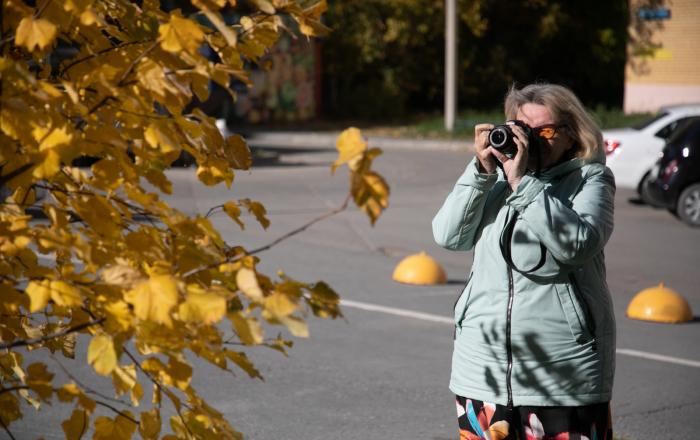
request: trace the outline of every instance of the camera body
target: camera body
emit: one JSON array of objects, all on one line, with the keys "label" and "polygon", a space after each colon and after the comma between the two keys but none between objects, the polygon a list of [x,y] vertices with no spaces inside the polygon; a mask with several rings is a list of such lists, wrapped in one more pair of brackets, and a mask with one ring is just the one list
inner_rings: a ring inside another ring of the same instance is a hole
[{"label": "camera body", "polygon": [[528,125],[519,120],[510,120],[505,123],[494,127],[489,133],[488,137],[489,143],[492,147],[507,156],[512,158],[517,152],[517,146],[514,141],[515,135],[512,130],[511,127],[516,125],[522,128],[528,138],[528,143],[531,150],[539,145],[540,140]]}]

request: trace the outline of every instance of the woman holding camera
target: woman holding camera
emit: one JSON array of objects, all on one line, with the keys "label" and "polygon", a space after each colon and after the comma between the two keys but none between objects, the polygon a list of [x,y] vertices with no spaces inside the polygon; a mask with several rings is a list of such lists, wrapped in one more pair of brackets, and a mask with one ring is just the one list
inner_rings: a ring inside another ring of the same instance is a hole
[{"label": "woman holding camera", "polygon": [[450,250],[475,251],[471,272],[455,307],[455,336],[450,388],[457,396],[457,407],[461,439],[613,439],[609,406],[613,382],[615,354],[615,325],[611,298],[606,282],[603,249],[613,229],[614,177],[606,165],[601,132],[575,95],[564,86],[534,83],[519,90],[512,87],[505,100],[506,119],[520,121],[496,127],[487,123],[475,126],[476,157],[469,163],[432,222],[435,242]]}]

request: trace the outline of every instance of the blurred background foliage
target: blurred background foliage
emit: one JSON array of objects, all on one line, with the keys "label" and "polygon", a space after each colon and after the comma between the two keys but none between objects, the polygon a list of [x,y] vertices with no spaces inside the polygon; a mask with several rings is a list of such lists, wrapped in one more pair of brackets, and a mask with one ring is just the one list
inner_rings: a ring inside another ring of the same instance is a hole
[{"label": "blurred background foliage", "polygon": [[[492,110],[500,107],[507,88],[514,83],[521,85],[536,81],[557,82],[571,87],[589,107],[597,108],[621,107],[626,56],[628,5],[626,0],[458,0],[459,20],[458,79],[459,107],[477,110]],[[334,30],[322,43],[323,84],[323,115],[329,118],[359,118],[393,120],[413,114],[441,111],[443,104],[444,65],[444,0],[330,0],[325,23]]]}]

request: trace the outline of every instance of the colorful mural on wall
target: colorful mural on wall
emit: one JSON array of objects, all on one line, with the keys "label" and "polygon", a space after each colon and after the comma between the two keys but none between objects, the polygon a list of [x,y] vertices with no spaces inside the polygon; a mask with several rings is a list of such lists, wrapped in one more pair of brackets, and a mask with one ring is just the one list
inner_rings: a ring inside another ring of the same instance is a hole
[{"label": "colorful mural on wall", "polygon": [[317,66],[317,56],[315,44],[302,38],[294,39],[284,35],[281,40],[275,47],[274,51],[267,56],[270,67],[267,71],[261,69],[254,72],[252,76],[253,88],[240,90],[235,105],[235,118],[252,124],[274,122],[291,122],[311,119],[316,116],[317,101],[316,92]]}]

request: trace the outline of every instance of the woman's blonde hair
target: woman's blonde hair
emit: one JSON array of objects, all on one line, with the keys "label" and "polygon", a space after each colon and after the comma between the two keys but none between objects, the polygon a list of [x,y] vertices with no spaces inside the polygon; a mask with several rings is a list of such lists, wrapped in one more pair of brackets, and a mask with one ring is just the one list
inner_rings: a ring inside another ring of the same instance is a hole
[{"label": "woman's blonde hair", "polygon": [[605,163],[605,154],[602,134],[597,124],[584,107],[580,101],[571,90],[561,85],[539,83],[526,86],[519,90],[513,85],[505,97],[505,115],[508,120],[515,119],[519,109],[525,104],[531,103],[545,106],[550,112],[556,123],[567,126],[568,134],[575,140],[574,155],[589,162],[598,162]]}]

